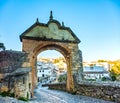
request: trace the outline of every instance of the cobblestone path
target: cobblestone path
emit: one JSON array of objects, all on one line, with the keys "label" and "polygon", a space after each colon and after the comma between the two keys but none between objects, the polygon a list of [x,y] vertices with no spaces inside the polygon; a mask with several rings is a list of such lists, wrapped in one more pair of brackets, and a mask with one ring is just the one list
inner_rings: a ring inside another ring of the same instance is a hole
[{"label": "cobblestone path", "polygon": [[116,103],[114,102],[106,101],[99,99],[97,99],[85,96],[77,95],[73,95],[66,92],[55,90],[49,90],[48,88],[44,87],[45,88],[37,87],[39,88],[35,89],[35,95],[33,99],[32,99],[28,102],[19,101],[16,99],[15,99],[8,97],[0,97],[0,103]]},{"label": "cobblestone path", "polygon": [[99,99],[97,99],[89,97],[78,95],[73,95],[66,92],[55,90],[50,90],[45,87],[43,88],[39,88],[35,90],[35,98],[30,102],[33,103],[31,102],[38,103],[113,103],[115,102],[106,101]]}]

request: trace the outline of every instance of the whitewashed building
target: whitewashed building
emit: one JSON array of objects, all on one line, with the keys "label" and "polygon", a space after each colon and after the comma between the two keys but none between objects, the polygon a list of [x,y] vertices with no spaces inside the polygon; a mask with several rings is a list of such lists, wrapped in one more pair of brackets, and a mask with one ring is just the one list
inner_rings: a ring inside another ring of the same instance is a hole
[{"label": "whitewashed building", "polygon": [[101,79],[103,77],[109,77],[109,73],[104,66],[96,65],[92,65],[94,66],[84,66],[83,69],[83,73],[84,79]]},{"label": "whitewashed building", "polygon": [[57,73],[57,69],[58,69],[55,65],[51,63],[39,62],[37,64],[37,72],[38,82],[44,83],[48,83],[52,82],[56,79]]}]

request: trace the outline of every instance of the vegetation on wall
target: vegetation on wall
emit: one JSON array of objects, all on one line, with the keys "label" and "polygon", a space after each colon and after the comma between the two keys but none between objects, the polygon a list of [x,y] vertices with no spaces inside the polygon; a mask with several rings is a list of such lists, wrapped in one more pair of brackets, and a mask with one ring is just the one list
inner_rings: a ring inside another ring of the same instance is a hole
[{"label": "vegetation on wall", "polygon": [[[2,97],[6,97],[6,96],[15,98],[15,94],[10,92],[11,91],[4,91],[0,93],[0,94]],[[19,97],[18,100],[27,101],[29,100],[29,94],[27,92],[27,98],[23,97]]]},{"label": "vegetation on wall", "polygon": [[64,75],[60,75],[58,78],[58,82],[66,82],[67,78],[66,74],[62,74]]},{"label": "vegetation on wall", "polygon": [[0,95],[3,97],[7,96],[11,97],[15,97],[15,94],[13,93],[8,92],[10,91],[3,91],[5,92],[1,92]]},{"label": "vegetation on wall", "polygon": [[23,97],[19,97],[18,100],[27,101],[28,101],[28,98]]}]

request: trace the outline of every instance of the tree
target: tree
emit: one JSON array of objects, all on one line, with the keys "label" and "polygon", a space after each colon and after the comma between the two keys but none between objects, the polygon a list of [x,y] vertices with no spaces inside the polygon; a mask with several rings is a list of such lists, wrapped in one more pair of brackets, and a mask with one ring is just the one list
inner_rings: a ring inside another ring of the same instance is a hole
[{"label": "tree", "polygon": [[115,81],[116,80],[116,76],[114,75],[111,76],[112,81]]},{"label": "tree", "polygon": [[102,77],[101,81],[102,79],[102,81],[106,81],[106,77]]},{"label": "tree", "polygon": [[115,75],[115,79],[116,78],[120,76],[120,62],[114,62],[113,66],[112,66],[110,71],[111,73],[111,77],[114,77]]},{"label": "tree", "polygon": [[111,72],[116,75],[120,75],[120,63],[116,62],[118,63],[115,63],[112,67],[110,71]]},{"label": "tree", "polygon": [[0,43],[0,50],[5,50],[5,48],[4,43]]}]

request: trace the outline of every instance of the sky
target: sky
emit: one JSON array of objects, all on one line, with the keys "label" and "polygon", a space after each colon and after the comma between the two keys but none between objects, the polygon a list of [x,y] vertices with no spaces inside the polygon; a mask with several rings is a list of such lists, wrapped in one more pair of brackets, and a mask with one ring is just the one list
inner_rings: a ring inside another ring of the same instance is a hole
[{"label": "sky", "polygon": [[[22,49],[22,44],[20,41],[19,36],[27,29],[36,22],[36,18],[38,18],[40,22],[45,23],[47,23],[49,19],[51,9],[53,12],[53,18],[61,23],[63,21],[66,27],[70,27],[71,29],[75,34],[81,41],[81,43],[79,43],[79,49],[82,51],[83,61],[92,61],[102,59],[109,60],[113,60],[120,59],[120,0],[0,0],[0,42],[4,43],[7,49],[17,50],[21,51]],[[59,54],[60,53],[54,53],[54,51],[52,51],[53,55],[55,56]],[[48,55],[48,51],[47,53],[43,53],[44,55]]]}]

